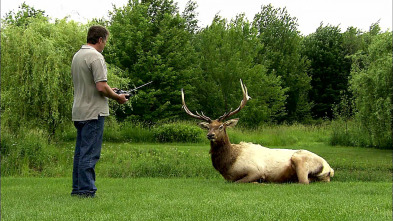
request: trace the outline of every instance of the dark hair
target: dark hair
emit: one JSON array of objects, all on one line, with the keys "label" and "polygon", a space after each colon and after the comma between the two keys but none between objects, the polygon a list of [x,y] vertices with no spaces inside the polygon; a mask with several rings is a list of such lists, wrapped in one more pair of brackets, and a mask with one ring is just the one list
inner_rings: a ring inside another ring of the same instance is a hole
[{"label": "dark hair", "polygon": [[101,39],[101,37],[105,40],[106,40],[109,34],[109,32],[106,28],[102,26],[97,25],[95,26],[91,26],[88,31],[87,38],[87,43],[94,44],[98,43],[100,37]]}]

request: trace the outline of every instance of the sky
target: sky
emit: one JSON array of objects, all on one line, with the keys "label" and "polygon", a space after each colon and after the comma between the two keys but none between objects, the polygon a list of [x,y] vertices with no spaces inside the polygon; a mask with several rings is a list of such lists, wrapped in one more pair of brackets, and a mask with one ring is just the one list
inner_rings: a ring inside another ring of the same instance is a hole
[{"label": "sky", "polygon": [[[282,8],[286,7],[287,11],[291,17],[296,17],[298,22],[298,29],[304,36],[314,32],[320,25],[322,21],[324,25],[339,26],[343,32],[350,26],[358,28],[364,31],[368,31],[370,26],[378,21],[383,31],[392,30],[392,0],[287,0],[196,0],[198,7],[196,10],[198,14],[199,26],[204,27],[210,25],[215,15],[219,14],[220,16],[229,20],[236,17],[237,14],[244,13],[251,22],[254,15],[260,12],[261,6],[271,4],[276,8]],[[8,12],[12,10],[17,11],[19,6],[24,2],[37,10],[44,10],[46,14],[53,19],[57,18],[61,19],[67,16],[76,21],[84,23],[94,18],[108,18],[108,11],[113,11],[113,4],[117,7],[123,7],[129,0],[24,0],[1,0],[1,19]],[[178,3],[179,11],[182,12],[188,0],[173,0]]]}]

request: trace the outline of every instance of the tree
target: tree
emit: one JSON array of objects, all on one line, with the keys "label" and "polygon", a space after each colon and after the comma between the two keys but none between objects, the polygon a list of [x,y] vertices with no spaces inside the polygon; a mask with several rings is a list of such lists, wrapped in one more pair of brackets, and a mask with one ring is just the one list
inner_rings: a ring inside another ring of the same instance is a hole
[{"label": "tree", "polygon": [[85,38],[85,26],[80,26],[74,22],[67,22],[64,20],[60,20],[55,23],[49,23],[47,19],[40,16],[36,18],[30,18],[27,26],[19,26],[19,23],[11,23],[1,29],[1,50],[2,54],[1,61],[2,72],[1,77],[2,84],[1,93],[2,125],[6,125],[14,131],[24,125],[28,125],[46,130],[52,135],[65,121],[71,121],[71,114],[73,91],[70,70],[70,65],[73,53],[77,51],[80,47]]},{"label": "tree", "polygon": [[128,110],[127,115],[135,119],[146,121],[156,121],[161,119],[177,118],[182,112],[181,108],[180,89],[186,86],[188,93],[194,94],[195,92],[192,82],[196,82],[197,74],[197,65],[195,53],[191,43],[191,36],[185,19],[180,16],[173,1],[167,0],[159,0],[141,1],[131,1],[125,6],[121,8],[115,8],[111,14],[110,27],[111,39],[105,52],[108,62],[117,66],[125,71],[127,76],[133,82],[130,86],[142,84],[153,80],[153,84],[139,93],[137,99],[133,99],[133,110]]},{"label": "tree", "polygon": [[33,18],[40,18],[44,20],[48,20],[48,18],[45,14],[45,11],[41,10],[37,10],[33,7],[30,6],[25,3],[23,3],[18,7],[19,9],[16,13],[13,11],[8,12],[5,16],[4,21],[6,25],[12,25],[10,24],[20,27],[26,27],[29,23],[32,17]]},{"label": "tree", "polygon": [[344,39],[340,29],[338,26],[324,26],[321,24],[316,31],[305,38],[303,54],[310,60],[311,64],[309,73],[312,78],[311,83],[312,88],[310,92],[310,99],[313,103],[312,111],[314,118],[321,118],[325,117],[332,118],[333,114],[332,109],[334,104],[338,104],[340,101],[340,93],[347,93],[348,83],[348,78],[350,70],[350,60],[346,56],[346,52],[343,46]]},{"label": "tree", "polygon": [[310,118],[310,105],[308,101],[308,93],[310,89],[310,78],[307,74],[308,64],[307,59],[301,55],[302,39],[297,28],[297,19],[290,16],[285,8],[275,8],[271,5],[261,6],[261,11],[255,15],[253,24],[258,32],[258,38],[264,49],[260,51],[256,60],[260,64],[267,66],[267,73],[276,75],[281,77],[283,87],[288,89],[286,91],[287,98],[286,105],[287,116],[280,120],[295,121],[303,121]]},{"label": "tree", "polygon": [[201,104],[200,108],[209,116],[213,118],[217,118],[232,108],[238,108],[242,93],[240,86],[239,79],[243,80],[249,90],[249,95],[253,98],[239,114],[246,126],[255,127],[264,122],[273,121],[278,118],[283,114],[285,98],[284,91],[281,86],[280,78],[274,75],[270,75],[266,73],[266,68],[262,65],[254,62],[258,53],[262,47],[257,38],[257,32],[246,19],[244,15],[239,15],[227,25],[226,20],[216,16],[211,25],[204,29],[199,33],[195,44],[200,57],[200,63],[202,71],[202,77],[199,81],[198,89],[199,94],[197,103]]},{"label": "tree", "polygon": [[[52,138],[55,133],[71,122],[73,95],[73,89],[71,71],[71,64],[73,56],[86,41],[87,26],[79,24],[73,21],[69,22],[65,19],[57,20],[53,23],[40,13],[36,14],[30,12],[26,15],[37,15],[32,17],[21,18],[9,17],[4,21],[8,24],[1,27],[1,108],[2,126],[9,128],[11,132],[17,133],[20,127],[37,128],[46,132]],[[128,81],[117,74],[121,72],[109,64],[108,71],[109,84],[119,88]],[[23,5],[22,10],[31,11],[29,6]],[[27,14],[19,11],[17,15]],[[112,110],[115,105],[111,103]]]},{"label": "tree", "polygon": [[354,55],[356,53],[361,50],[364,51],[366,50],[367,46],[365,41],[365,37],[364,33],[360,30],[354,27],[349,27],[343,34],[343,45],[344,53],[348,56]]},{"label": "tree", "polygon": [[393,104],[392,100],[393,88],[392,50],[392,32],[386,32],[378,34],[371,30],[368,34],[369,35],[370,43],[366,51],[360,51],[353,56],[353,63],[349,83],[350,89],[353,94],[356,110],[355,116],[360,122],[365,134],[368,134],[370,141],[370,145],[382,148],[392,148],[392,112]]},{"label": "tree", "polygon": [[197,18],[196,18],[198,14],[196,11],[196,10],[198,6],[196,2],[192,0],[189,0],[186,5],[184,10],[182,13],[182,19],[183,17],[186,21],[186,25],[187,29],[190,33],[195,34],[198,30],[198,22]]}]

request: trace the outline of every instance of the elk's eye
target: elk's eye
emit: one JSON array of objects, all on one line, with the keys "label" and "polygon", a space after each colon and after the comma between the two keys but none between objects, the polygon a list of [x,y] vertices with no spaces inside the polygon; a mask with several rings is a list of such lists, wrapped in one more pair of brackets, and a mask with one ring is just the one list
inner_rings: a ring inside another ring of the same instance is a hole
[{"label": "elk's eye", "polygon": [[219,130],[223,130],[224,126],[222,124],[219,128]]}]

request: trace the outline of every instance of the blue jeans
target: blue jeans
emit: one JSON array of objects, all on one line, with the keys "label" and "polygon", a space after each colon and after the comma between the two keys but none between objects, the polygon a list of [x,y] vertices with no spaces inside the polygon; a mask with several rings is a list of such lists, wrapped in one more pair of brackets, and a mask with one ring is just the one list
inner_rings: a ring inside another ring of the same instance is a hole
[{"label": "blue jeans", "polygon": [[73,169],[73,175],[72,194],[83,195],[94,195],[97,190],[95,183],[95,166],[100,157],[101,151],[105,117],[99,116],[97,120],[79,121],[75,121],[74,124],[77,130],[77,137],[74,156]]}]

